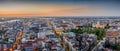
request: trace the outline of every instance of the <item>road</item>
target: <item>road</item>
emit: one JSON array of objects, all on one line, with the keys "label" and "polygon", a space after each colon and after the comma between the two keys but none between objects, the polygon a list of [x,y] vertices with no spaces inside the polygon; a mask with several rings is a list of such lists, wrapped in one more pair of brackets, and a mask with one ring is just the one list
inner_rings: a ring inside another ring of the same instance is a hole
[{"label": "road", "polygon": [[61,39],[59,35],[60,34],[57,34],[53,25],[49,20],[49,25],[50,25],[57,36],[59,41],[61,44],[65,49],[65,51],[69,51],[69,49],[67,45],[65,45],[65,44]]},{"label": "road", "polygon": [[[17,44],[19,44],[23,34],[23,30],[21,30],[17,33],[17,36],[15,42],[13,43],[12,49],[10,48],[10,51],[14,51],[17,48]],[[12,50],[13,49],[13,50]]]}]

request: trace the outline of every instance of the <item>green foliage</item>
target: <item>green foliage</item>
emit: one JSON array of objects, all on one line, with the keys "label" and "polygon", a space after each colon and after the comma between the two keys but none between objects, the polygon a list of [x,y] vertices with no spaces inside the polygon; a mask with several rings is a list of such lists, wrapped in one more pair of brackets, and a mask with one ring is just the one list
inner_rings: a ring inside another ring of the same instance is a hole
[{"label": "green foliage", "polygon": [[115,50],[116,50],[120,51],[120,45],[117,45],[117,44],[113,46],[110,46]]},{"label": "green foliage", "polygon": [[118,46],[115,48],[118,48],[116,49],[120,51],[120,45],[116,45]]},{"label": "green foliage", "polygon": [[102,40],[105,34],[105,29],[99,28],[92,28],[86,27],[88,28],[83,28],[79,29],[81,28],[77,29],[71,29],[70,31],[75,33],[78,34],[87,33],[92,34],[90,33],[95,34],[99,37],[96,37],[99,39],[97,40]]},{"label": "green foliage", "polygon": [[82,29],[72,29],[69,31],[79,34],[83,33]]},{"label": "green foliage", "polygon": [[110,27],[108,23],[105,27],[105,29],[109,29]]},{"label": "green foliage", "polygon": [[5,38],[5,39],[2,40],[5,41],[7,42],[8,40],[8,38]]}]

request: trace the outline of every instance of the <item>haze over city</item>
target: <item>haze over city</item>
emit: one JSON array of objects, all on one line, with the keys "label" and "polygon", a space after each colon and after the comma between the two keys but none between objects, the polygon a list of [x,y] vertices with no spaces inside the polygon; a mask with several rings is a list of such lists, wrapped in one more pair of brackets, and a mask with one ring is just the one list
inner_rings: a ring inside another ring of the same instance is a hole
[{"label": "haze over city", "polygon": [[0,51],[120,51],[120,1],[118,0],[0,0]]}]

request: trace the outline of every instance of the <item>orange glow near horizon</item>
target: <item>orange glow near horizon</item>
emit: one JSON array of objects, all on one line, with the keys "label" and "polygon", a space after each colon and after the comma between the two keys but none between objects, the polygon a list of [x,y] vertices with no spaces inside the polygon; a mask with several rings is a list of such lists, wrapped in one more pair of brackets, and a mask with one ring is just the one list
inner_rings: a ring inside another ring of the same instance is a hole
[{"label": "orange glow near horizon", "polygon": [[109,10],[96,7],[87,6],[79,5],[71,5],[73,4],[69,5],[66,5],[62,4],[64,5],[60,4],[15,4],[17,5],[11,4],[12,5],[6,4],[2,4],[4,5],[0,5],[1,6],[0,9],[0,16],[78,16],[93,15],[97,15],[101,14],[101,15],[106,13],[110,13]]},{"label": "orange glow near horizon", "polygon": [[[92,13],[94,10],[94,12],[99,11],[91,8],[77,8],[73,7],[75,8],[63,7],[65,8],[61,7],[63,8],[56,8],[42,9],[42,10],[39,8],[35,9],[37,8],[32,9],[28,9],[27,11],[27,9],[23,10],[20,9],[16,10],[9,10],[5,9],[7,10],[1,10],[0,8],[0,16],[27,16],[31,15],[32,16],[36,15],[41,16],[49,16],[56,15],[54,16],[61,15],[66,15],[73,14],[71,15],[76,14],[85,14]],[[101,12],[100,10],[99,12]],[[89,11],[89,9],[90,9],[90,10]]]}]

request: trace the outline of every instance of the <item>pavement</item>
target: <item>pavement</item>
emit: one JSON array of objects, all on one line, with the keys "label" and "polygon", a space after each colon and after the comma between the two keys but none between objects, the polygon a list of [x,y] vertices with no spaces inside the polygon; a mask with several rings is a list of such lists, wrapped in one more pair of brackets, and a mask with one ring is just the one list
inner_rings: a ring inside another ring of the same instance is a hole
[{"label": "pavement", "polygon": [[[16,34],[18,34],[16,39],[14,43],[13,42],[13,47],[12,48],[13,50],[16,49],[17,47],[18,42],[19,43],[22,37],[23,33],[22,29],[21,31]],[[11,50],[11,51],[12,51],[12,50]]]},{"label": "pavement", "polygon": [[58,39],[61,44],[65,49],[65,51],[69,51],[69,49],[67,45],[65,45],[65,44],[61,39],[59,35],[60,34],[57,34],[55,30],[53,25],[50,23],[49,23],[51,26],[53,30],[58,37]]}]

